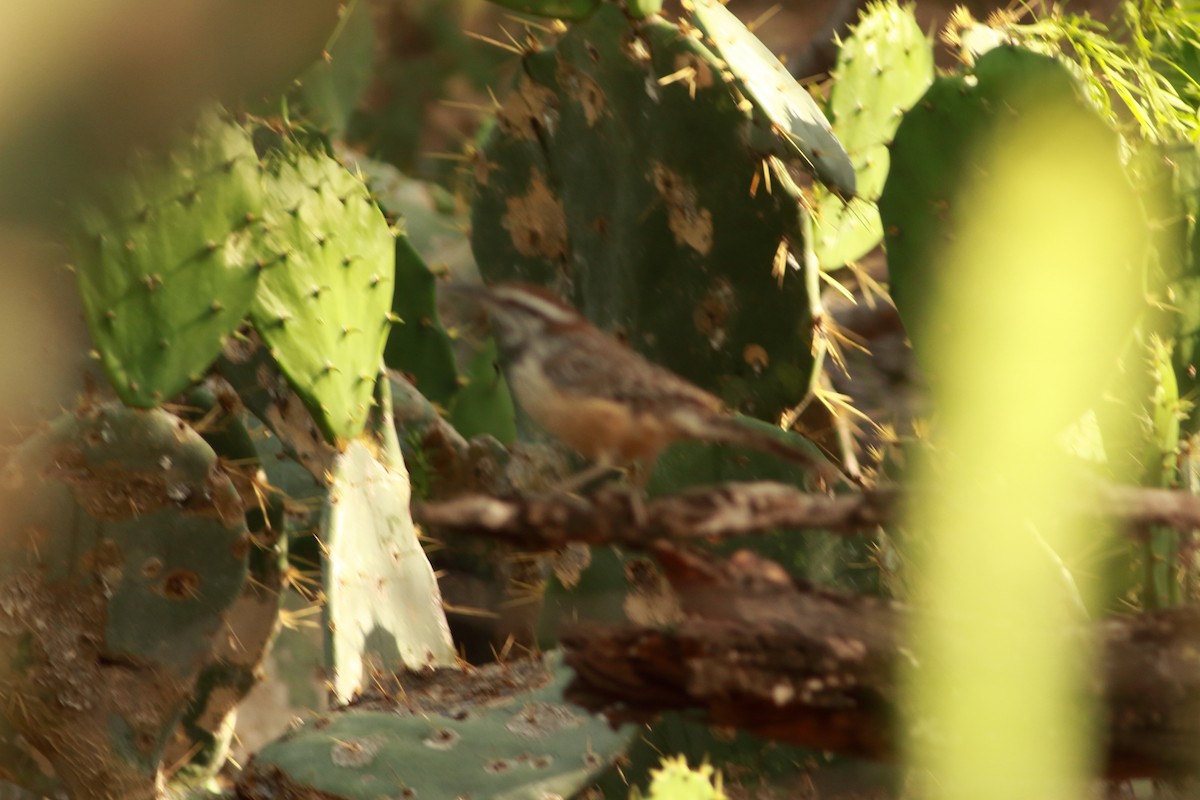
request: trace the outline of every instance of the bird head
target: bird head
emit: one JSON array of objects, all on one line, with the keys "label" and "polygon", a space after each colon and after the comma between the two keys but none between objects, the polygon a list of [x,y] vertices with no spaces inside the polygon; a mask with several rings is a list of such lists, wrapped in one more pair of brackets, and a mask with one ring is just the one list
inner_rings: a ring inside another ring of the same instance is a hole
[{"label": "bird head", "polygon": [[567,328],[586,323],[576,311],[542,287],[513,283],[487,287],[463,284],[454,284],[447,287],[452,293],[466,297],[486,310],[492,321],[494,335],[500,348],[510,359],[515,357],[532,342],[543,337],[556,335]]}]

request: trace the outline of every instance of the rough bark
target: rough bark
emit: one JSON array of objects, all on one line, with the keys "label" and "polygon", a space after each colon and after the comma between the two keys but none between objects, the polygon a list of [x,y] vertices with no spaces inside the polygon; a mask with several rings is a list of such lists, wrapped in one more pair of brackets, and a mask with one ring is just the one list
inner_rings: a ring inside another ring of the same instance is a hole
[{"label": "rough bark", "polygon": [[[902,638],[909,612],[904,606],[874,598],[837,594],[798,587],[780,578],[780,567],[743,552],[725,563],[663,545],[654,549],[688,613],[684,621],[669,630],[626,624],[579,623],[563,632],[561,641],[577,677],[568,689],[568,699],[617,721],[647,721],[666,710],[696,710],[711,724],[740,728],[763,737],[824,751],[885,761],[895,758],[901,697],[895,677],[896,666],[907,661]],[[1198,772],[1200,757],[1200,609],[1180,608],[1105,621],[1064,634],[1096,637],[1103,657],[1094,680],[1086,687],[1102,712],[1106,778],[1173,777]]]}]

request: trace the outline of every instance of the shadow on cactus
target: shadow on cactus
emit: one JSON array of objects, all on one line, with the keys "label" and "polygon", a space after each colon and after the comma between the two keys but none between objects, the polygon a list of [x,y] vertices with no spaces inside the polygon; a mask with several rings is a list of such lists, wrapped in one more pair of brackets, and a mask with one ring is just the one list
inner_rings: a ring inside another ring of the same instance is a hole
[{"label": "shadow on cactus", "polygon": [[56,421],[48,431],[23,445],[5,465],[0,540],[4,575],[0,612],[0,711],[6,724],[55,769],[65,791],[80,799],[100,793],[152,798],[161,782],[160,763],[168,738],[189,703],[199,675],[217,658],[227,617],[243,591],[250,547],[241,498],[210,447],[179,418],[160,410],[140,411],[111,404],[85,407]]}]

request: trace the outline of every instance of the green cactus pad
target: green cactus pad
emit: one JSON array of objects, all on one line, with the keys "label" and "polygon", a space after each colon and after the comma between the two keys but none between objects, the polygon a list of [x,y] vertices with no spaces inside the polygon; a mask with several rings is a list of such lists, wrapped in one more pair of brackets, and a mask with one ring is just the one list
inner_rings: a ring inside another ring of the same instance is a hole
[{"label": "green cactus pad", "polygon": [[399,236],[396,242],[396,286],[392,306],[396,321],[385,350],[385,362],[388,367],[402,371],[430,401],[445,405],[459,388],[458,373],[450,337],[441,323],[436,306],[436,279],[409,241],[407,236]]},{"label": "green cactus pad", "polygon": [[388,332],[395,263],[394,238],[380,210],[371,199],[364,184],[325,154],[306,152],[287,144],[271,158],[268,168],[266,226],[267,251],[258,293],[250,312],[253,323],[270,348],[271,353],[330,441],[351,439],[363,431]]},{"label": "green cactus pad", "polygon": [[198,675],[211,663],[226,631],[226,617],[244,588],[250,544],[239,495],[209,446],[180,419],[160,410],[134,410],[115,404],[89,407],[61,419],[17,451],[5,466],[0,500],[7,513],[0,536],[0,675],[0,713],[53,765],[72,796],[89,796],[98,784],[114,795],[151,797],[167,737],[189,701]]},{"label": "green cactus pad", "polygon": [[472,219],[472,244],[480,270],[488,281],[521,281],[552,286],[598,325],[624,336],[631,346],[750,414],[769,417],[798,400],[806,391],[812,366],[809,306],[805,282],[792,272],[775,279],[771,271],[783,239],[795,230],[799,211],[796,198],[783,191],[768,192],[760,154],[745,144],[750,115],[740,108],[717,60],[701,43],[659,17],[631,23],[617,6],[604,6],[585,22],[572,26],[554,46],[527,56],[516,87],[499,112],[497,124],[480,151]]},{"label": "green cactus pad", "polygon": [[472,358],[465,371],[466,382],[455,396],[449,418],[455,429],[468,439],[484,434],[492,436],[505,445],[511,445],[517,438],[515,412],[511,395],[503,376],[497,368],[498,353],[494,342],[490,338]]},{"label": "green cactus pad", "polygon": [[260,167],[248,133],[214,111],[205,114],[193,134],[165,156],[140,156],[130,168],[77,208],[70,240],[88,327],[107,373],[120,398],[129,406],[152,407],[177,394],[198,378],[220,353],[222,341],[244,317],[254,297],[258,278],[253,243],[263,204]]},{"label": "green cactus pad", "polygon": [[313,720],[260,751],[240,779],[239,793],[249,796],[317,796],[333,800],[374,800],[381,797],[441,798],[469,797],[502,800],[544,800],[549,797],[571,797],[585,787],[625,749],[630,735],[613,731],[606,721],[564,704],[561,693],[572,673],[551,655],[546,665],[524,662],[489,666],[469,673],[445,670],[425,679],[429,686],[405,685],[394,692],[401,707],[374,703],[380,710],[357,709]]},{"label": "green cactus pad", "polygon": [[847,203],[832,192],[817,189],[815,250],[821,269],[835,269],[864,255],[882,241],[883,231],[876,204],[887,177],[889,160],[887,147],[904,113],[920,98],[934,77],[932,48],[910,10],[890,1],[870,5],[851,35],[842,44],[834,71],[829,107],[833,129],[849,154],[857,174],[857,196]]},{"label": "green cactus pad", "polygon": [[289,94],[289,113],[295,118],[301,118],[332,136],[343,136],[357,104],[369,84],[375,53],[375,29],[369,0],[348,0],[339,6],[337,25],[325,46],[322,58],[307,69],[296,81],[295,87]]},{"label": "green cactus pad", "polygon": [[409,511],[410,485],[402,462],[390,470],[378,462],[362,442],[355,441],[338,457],[323,526],[325,532],[323,574],[328,651],[334,695],[345,703],[360,691],[371,688],[373,673],[456,664],[456,658],[434,573],[421,546]]},{"label": "green cactus pad", "polygon": [[[653,772],[648,794],[645,800],[728,800],[721,788],[721,779],[710,764],[701,764],[694,770],[689,767],[685,757],[674,758],[668,757],[663,759],[662,766]],[[635,798],[639,798],[640,794],[634,794]]]},{"label": "green cactus pad", "polygon": [[852,197],[856,192],[856,180],[854,168],[842,144],[835,135],[821,108],[772,53],[743,23],[717,0],[693,0],[695,20],[737,81],[744,93],[764,116],[778,144],[770,151],[788,161],[799,161],[801,166],[843,197]]},{"label": "green cactus pad", "polygon": [[938,255],[957,230],[956,206],[961,188],[984,168],[978,161],[986,153],[988,140],[1000,122],[1048,104],[1074,104],[1081,114],[1095,114],[1081,98],[1075,80],[1067,69],[1053,58],[1005,45],[987,52],[968,74],[937,78],[919,102],[904,116],[891,145],[891,167],[879,202],[890,272],[891,293],[919,356],[924,352],[919,338],[928,307],[950,276],[930,273]]}]

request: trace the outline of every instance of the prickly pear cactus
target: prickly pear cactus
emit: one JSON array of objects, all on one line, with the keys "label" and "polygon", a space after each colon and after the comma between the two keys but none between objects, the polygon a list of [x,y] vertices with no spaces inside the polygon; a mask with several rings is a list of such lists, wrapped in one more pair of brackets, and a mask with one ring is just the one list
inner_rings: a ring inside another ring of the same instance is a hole
[{"label": "prickly pear cactus", "polygon": [[835,269],[866,254],[884,238],[876,204],[887,176],[889,163],[888,146],[904,113],[920,98],[934,77],[932,48],[909,8],[902,8],[891,0],[870,5],[849,37],[842,43],[834,70],[828,108],[834,132],[846,148],[857,175],[857,196],[848,203],[832,192],[816,187],[816,255],[822,269]]},{"label": "prickly pear cactus", "polygon": [[333,136],[343,136],[359,99],[369,84],[375,52],[375,29],[369,0],[348,0],[339,4],[337,25],[326,44],[321,58],[298,77],[288,96],[289,114],[306,121]]},{"label": "prickly pear cactus", "polygon": [[362,175],[372,195],[390,221],[394,221],[424,263],[438,276],[446,275],[452,280],[468,280],[478,275],[466,233],[469,226],[467,211],[461,199],[438,184],[407,176],[391,164],[348,150],[339,150],[338,156],[351,172]]},{"label": "prickly pear cactus", "polygon": [[464,384],[456,394],[450,413],[450,420],[456,430],[466,437],[470,438],[487,434],[506,445],[512,444],[517,438],[514,406],[507,384],[502,375],[496,368],[498,353],[495,342],[488,339],[471,359],[464,371]]},{"label": "prickly pear cactus", "polygon": [[439,187],[409,178],[389,164],[347,152],[344,157],[350,167],[361,171],[373,196],[398,231],[396,242],[396,277],[392,308],[394,324],[385,349],[384,360],[389,368],[399,370],[430,400],[445,407],[460,386],[452,339],[439,316],[435,296],[436,270],[460,280],[474,275],[476,270],[464,232],[466,220],[438,206]]},{"label": "prickly pear cactus", "polygon": [[[1083,101],[1072,74],[1055,59],[1015,47],[1002,46],[988,52],[978,60],[970,73],[937,78],[919,102],[903,118],[891,146],[891,167],[879,204],[889,262],[891,292],[919,357],[925,352],[921,335],[927,333],[920,324],[942,287],[953,279],[951,275],[931,274],[930,268],[961,222],[956,215],[958,195],[968,178],[980,173],[985,146],[1001,122],[1032,110],[1060,104],[1074,104],[1082,115],[1093,115],[1098,127],[1105,125]],[[1113,158],[1117,158],[1116,139],[1113,135]],[[935,335],[953,335],[946,330]]]},{"label": "prickly pear cactus", "polygon": [[63,790],[62,784],[47,761],[39,756],[16,728],[11,725],[4,715],[0,713],[0,763],[4,764],[3,777],[0,781],[0,796],[12,800],[31,800],[35,797],[61,797]]},{"label": "prickly pear cactus", "polygon": [[514,410],[506,384],[494,367],[496,359],[494,342],[480,341],[451,332],[457,326],[453,318],[442,319],[436,301],[437,276],[447,276],[452,280],[478,280],[478,272],[466,234],[467,218],[457,213],[454,199],[437,186],[408,178],[390,165],[355,155],[351,166],[362,170],[374,197],[399,230],[396,245],[396,282],[392,309],[394,322],[383,357],[388,367],[400,371],[428,399],[448,411],[451,423],[468,438],[487,433],[506,443],[515,438]]},{"label": "prickly pear cactus", "polygon": [[326,154],[305,151],[292,143],[285,143],[270,156],[267,172],[268,203],[262,277],[250,316],[286,376],[330,441],[354,439],[365,425],[390,323],[395,261],[394,238],[380,210],[371,199],[365,185]]},{"label": "prickly pear cactus", "polygon": [[407,236],[399,236],[396,242],[396,287],[392,307],[396,322],[388,341],[385,353],[385,361],[389,367],[401,370],[430,401],[445,405],[459,388],[459,379],[451,338],[441,323],[436,306],[435,277],[410,243]]},{"label": "prickly pear cactus", "polygon": [[661,18],[630,22],[617,6],[603,6],[585,21],[571,26],[555,45],[525,55],[517,85],[498,113],[498,120],[478,155],[476,195],[472,210],[472,245],[481,272],[488,281],[518,280],[552,286],[596,323],[625,336],[632,346],[752,414],[768,417],[804,394],[812,366],[809,308],[804,280],[795,274],[772,275],[773,264],[800,213],[796,198],[765,186],[761,155],[745,144],[751,114],[740,109],[721,64],[705,46]]},{"label": "prickly pear cactus", "polygon": [[242,796],[319,796],[333,800],[373,800],[380,797],[444,798],[465,797],[528,800],[574,796],[623,751],[630,736],[613,731],[605,721],[562,703],[562,693],[571,673],[552,655],[545,669],[536,661],[494,665],[473,672],[441,671],[421,682],[394,690],[396,700],[315,719],[261,750],[238,781]]},{"label": "prickly pear cactus", "polygon": [[197,379],[219,354],[223,340],[243,319],[254,297],[259,273],[253,242],[263,210],[262,185],[259,162],[247,132],[215,111],[206,112],[193,133],[165,156],[138,156],[127,170],[78,207],[70,234],[71,248],[88,325],[105,370],[122,401],[135,407],[152,407],[173,396]]},{"label": "prickly pear cactus", "polygon": [[1175,211],[1171,218],[1176,221],[1173,233],[1179,237],[1174,243],[1179,256],[1177,261],[1181,266],[1177,273],[1169,276],[1170,287],[1166,305],[1177,311],[1174,357],[1177,377],[1181,394],[1192,395],[1200,388],[1200,148],[1193,144],[1181,144],[1173,148],[1164,162],[1170,165]]},{"label": "prickly pear cactus", "polygon": [[173,784],[198,783],[213,776],[225,764],[232,738],[237,706],[259,681],[263,662],[278,632],[287,564],[287,544],[284,499],[276,484],[263,478],[261,459],[240,404],[215,382],[209,381],[185,395],[185,418],[214,450],[243,499],[247,527],[251,542],[248,558],[248,578],[237,601],[226,615],[227,635],[218,638],[211,660],[199,674],[188,706],[167,747],[165,763],[179,766],[171,777]]},{"label": "prickly pear cactus", "polygon": [[[313,480],[322,485],[326,482],[338,449],[326,441],[324,435],[298,393],[294,391],[259,334],[247,324],[237,331],[228,341],[221,357],[215,366],[215,372],[228,382],[237,395],[239,402],[273,434],[272,446],[284,454],[270,453],[260,447],[269,474],[272,467],[291,459],[303,466]],[[277,485],[275,476],[271,476],[273,486]]]},{"label": "prickly pear cactus", "polygon": [[[650,785],[646,800],[727,800],[722,788],[720,773],[715,774],[712,766],[708,764],[701,764],[694,770],[689,767],[685,757],[674,758],[668,757],[663,759],[661,767],[653,771]],[[635,792],[634,797],[639,799],[641,794]]]},{"label": "prickly pear cactus", "polygon": [[762,42],[731,12],[718,0],[692,0],[694,19],[737,82],[738,87],[756,108],[756,124],[762,132],[759,141],[767,143],[770,152],[786,161],[795,162],[841,196],[850,197],[856,193],[856,180],[854,168],[842,144],[835,135],[821,108]]},{"label": "prickly pear cactus", "polygon": [[159,766],[167,738],[190,699],[196,678],[210,662],[226,629],[226,616],[243,590],[250,546],[240,497],[209,446],[179,418],[160,410],[141,411],[110,404],[86,407],[55,422],[48,431],[23,445],[4,467],[0,506],[4,509],[0,545],[0,714],[55,770],[71,797],[153,797],[160,780]]}]

